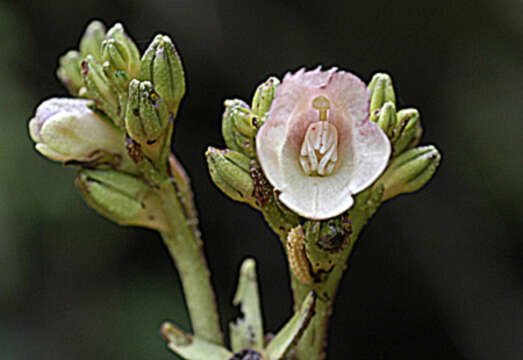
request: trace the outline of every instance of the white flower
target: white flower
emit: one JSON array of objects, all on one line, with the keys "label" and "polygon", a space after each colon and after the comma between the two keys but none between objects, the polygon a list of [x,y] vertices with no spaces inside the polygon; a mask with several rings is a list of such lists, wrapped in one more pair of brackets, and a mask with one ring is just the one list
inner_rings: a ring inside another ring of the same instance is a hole
[{"label": "white flower", "polygon": [[278,88],[266,120],[256,136],[257,155],[265,175],[269,181],[280,194],[279,198],[285,205],[298,214],[306,218],[318,220],[334,217],[349,209],[354,201],[352,196],[370,186],[386,168],[391,150],[389,140],[377,124],[369,121],[369,95],[366,85],[353,74],[333,68],[327,71],[322,71],[318,68],[312,71],[302,69],[294,74],[287,74]]},{"label": "white flower", "polygon": [[102,119],[87,107],[89,100],[77,99],[54,98],[44,101],[37,109],[35,117],[30,120],[29,129],[31,137],[36,144],[35,148],[42,154],[51,159],[64,162],[69,161],[78,161],[82,162],[93,160],[93,157],[102,154],[112,154],[117,155],[122,153],[124,149],[123,142],[123,133],[112,124]]}]

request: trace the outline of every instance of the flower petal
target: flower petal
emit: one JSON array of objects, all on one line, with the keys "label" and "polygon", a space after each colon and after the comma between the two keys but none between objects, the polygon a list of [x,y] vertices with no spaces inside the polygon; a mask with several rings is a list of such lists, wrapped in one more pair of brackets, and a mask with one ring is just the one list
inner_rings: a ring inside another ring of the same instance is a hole
[{"label": "flower petal", "polygon": [[[256,139],[258,159],[269,182],[280,192],[280,200],[293,211],[306,218],[319,220],[334,217],[349,209],[353,203],[352,195],[361,191],[373,183],[386,167],[390,153],[390,145],[387,137],[375,123],[369,121],[369,93],[364,83],[354,75],[334,68],[321,72],[319,68],[308,72],[301,70],[294,74],[287,74],[277,91],[266,121],[259,131]],[[319,110],[312,105],[313,100],[321,96],[328,100],[328,122],[335,126],[338,133],[338,163],[333,173],[328,176],[310,176],[304,172],[299,162],[300,152],[307,130],[312,123],[319,121]]]},{"label": "flower petal", "polygon": [[86,161],[94,152],[99,150],[114,153],[123,152],[123,133],[111,124],[99,117],[87,107],[88,101],[77,99],[61,99],[53,98],[42,103],[37,109],[35,118],[31,119],[29,126],[32,139],[37,142],[36,149],[44,155],[58,161],[66,161],[71,160]]}]

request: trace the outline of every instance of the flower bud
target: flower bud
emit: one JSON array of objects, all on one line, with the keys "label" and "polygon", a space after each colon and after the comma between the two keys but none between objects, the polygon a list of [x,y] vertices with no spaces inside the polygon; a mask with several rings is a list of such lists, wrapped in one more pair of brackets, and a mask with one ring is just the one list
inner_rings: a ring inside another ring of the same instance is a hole
[{"label": "flower bud", "polygon": [[93,20],[87,27],[84,34],[80,40],[79,49],[83,57],[87,57],[86,56],[91,54],[96,61],[101,62],[102,58],[101,44],[105,37],[105,27],[103,23],[97,20]]},{"label": "flower bud", "polygon": [[113,170],[83,170],[75,180],[75,184],[82,194],[88,205],[109,219],[121,225],[133,225],[146,227],[160,231],[169,231],[165,216],[161,209],[162,209],[160,200],[147,184],[134,176]]},{"label": "flower bud", "polygon": [[257,122],[257,120],[252,113],[249,108],[238,106],[233,106],[230,113],[235,129],[244,136],[250,138],[254,136],[257,129],[255,125]]},{"label": "flower bud", "polygon": [[397,118],[395,126],[394,126],[392,142],[393,148],[393,156],[398,155],[408,148],[412,148],[418,144],[422,134],[422,130],[419,113],[417,109],[410,108],[400,110],[397,114]]},{"label": "flower bud", "polygon": [[263,117],[269,110],[273,99],[275,95],[276,89],[280,83],[279,79],[275,77],[271,77],[265,81],[265,82],[258,86],[252,100],[252,110],[257,116]]},{"label": "flower bud", "polygon": [[107,33],[106,38],[102,43],[102,55],[103,61],[107,61],[115,71],[125,72],[129,80],[137,76],[140,66],[140,53],[135,43],[125,32],[123,27],[120,23],[116,23]]},{"label": "flower bud", "polygon": [[36,144],[36,150],[48,158],[58,161],[91,166],[108,165],[114,167],[123,167],[127,170],[131,163],[125,152],[123,141],[124,133],[108,121],[95,114],[88,106],[89,101],[81,99],[67,99],[53,98],[43,102],[37,109],[35,117],[30,120],[29,127],[31,137]]},{"label": "flower bud", "polygon": [[225,109],[222,120],[222,133],[227,147],[234,150],[242,153],[252,158],[255,157],[254,140],[254,136],[257,130],[257,122],[258,118],[254,117],[246,103],[241,100],[235,99],[233,100],[225,100]]},{"label": "flower bud", "polygon": [[81,55],[78,51],[70,50],[64,55],[60,57],[59,62],[59,67],[57,70],[57,76],[66,87],[70,93],[74,96],[78,96],[81,88],[83,85],[83,80],[81,72]]},{"label": "flower bud", "polygon": [[389,101],[383,105],[379,111],[379,115],[376,121],[381,128],[387,135],[389,139],[392,138],[394,128],[396,121],[396,111],[394,103]]},{"label": "flower bud", "polygon": [[181,61],[171,40],[168,36],[158,34],[143,55],[139,71],[139,80],[147,80],[151,82],[157,92],[167,105],[169,111],[176,115],[180,103],[185,93],[185,82],[184,73]]},{"label": "flower bud", "polygon": [[227,196],[234,200],[248,203],[257,208],[256,200],[253,195],[254,191],[254,184],[249,172],[249,167],[250,159],[238,152],[229,149],[221,150],[211,147],[209,147],[205,154],[207,159],[210,174],[213,181]]},{"label": "flower bud", "polygon": [[97,62],[93,56],[89,55],[82,61],[81,67],[86,91],[86,96],[94,101],[98,109],[104,112],[117,126],[121,126],[123,122],[121,118],[121,109],[115,89],[105,74],[101,65]]},{"label": "flower bud", "polygon": [[378,180],[373,188],[383,185],[384,189],[382,201],[389,199],[400,194],[413,192],[418,190],[428,182],[435,172],[441,157],[438,151],[433,145],[428,146],[419,147],[408,150],[391,161],[386,171]]},{"label": "flower bud", "polygon": [[103,64],[102,64],[104,72],[108,79],[116,86],[118,90],[125,90],[130,80],[127,55],[121,45],[113,39],[105,40],[102,44],[103,54]]},{"label": "flower bud", "polygon": [[367,88],[370,90],[370,121],[376,121],[378,117],[380,108],[387,102],[389,101],[395,104],[395,95],[393,86],[392,81],[389,75],[384,73],[376,73],[371,80]]},{"label": "flower bud", "polygon": [[170,115],[164,102],[154,90],[152,84],[148,81],[141,82],[135,79],[129,84],[129,94],[127,110],[125,121],[126,129],[130,137],[140,144],[153,144],[163,134],[170,122]]}]

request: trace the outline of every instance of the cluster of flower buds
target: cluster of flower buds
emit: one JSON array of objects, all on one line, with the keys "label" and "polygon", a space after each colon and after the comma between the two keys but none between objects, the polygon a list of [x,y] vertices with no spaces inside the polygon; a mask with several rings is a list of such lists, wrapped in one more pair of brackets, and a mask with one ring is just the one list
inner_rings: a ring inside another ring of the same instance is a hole
[{"label": "cluster of flower buds", "polygon": [[298,222],[298,217],[278,200],[278,194],[267,180],[257,160],[256,145],[257,132],[264,123],[280,82],[276,77],[270,77],[256,88],[250,107],[245,101],[237,99],[225,100],[225,109],[222,119],[222,133],[227,149],[221,150],[211,147],[205,152],[211,177],[215,184],[229,197],[234,200],[247,203],[262,212],[270,226],[278,233],[285,234]]},{"label": "cluster of flower buds", "polygon": [[[78,50],[70,50],[60,58],[57,75],[72,95],[81,99],[54,98],[43,102],[38,108],[35,116],[30,122],[30,132],[39,152],[52,159],[76,166],[81,173],[76,182],[88,204],[118,223],[140,225],[159,229],[159,215],[150,215],[152,196],[143,201],[143,191],[122,193],[122,188],[115,183],[120,180],[126,186],[133,182],[148,187],[154,187],[172,175],[168,167],[174,120],[185,91],[185,79],[181,61],[171,40],[167,36],[157,35],[142,56],[136,44],[118,22],[108,30],[100,21],[93,21],[88,26],[80,41]],[[110,186],[106,184],[107,176],[93,180],[96,173],[103,170],[110,171],[113,180]],[[104,196],[112,201],[100,201]],[[154,217],[154,221],[146,219]]]},{"label": "cluster of flower buds", "polygon": [[421,125],[419,111],[414,108],[408,108],[396,111],[396,107],[395,94],[392,81],[389,75],[382,73],[377,73],[373,77],[368,87],[371,94],[370,107],[370,120],[376,122],[389,138],[393,148],[392,156],[394,157],[400,154],[404,151],[417,146],[421,138],[423,130]]},{"label": "cluster of flower buds", "polygon": [[374,187],[383,186],[384,190],[382,201],[387,200],[397,195],[416,191],[423,187],[432,177],[440,161],[440,154],[434,146],[415,147],[419,144],[423,131],[419,111],[414,108],[407,108],[396,111],[395,95],[392,81],[389,75],[382,73],[377,73],[373,77],[368,87],[371,95],[370,107],[371,121],[376,122],[389,138],[392,146],[392,153],[391,160],[386,170],[375,183]]},{"label": "cluster of flower buds", "polygon": [[[415,109],[396,110],[396,97],[390,75],[379,73],[374,75],[368,86],[352,74],[334,68],[327,71],[315,70],[287,74],[282,82],[272,77],[257,88],[250,107],[243,100],[226,100],[222,123],[222,132],[227,149],[221,151],[211,147],[206,154],[212,179],[225,194],[234,200],[245,202],[262,211],[267,221],[286,244],[290,263],[298,279],[307,284],[321,282],[337,262],[340,254],[350,243],[349,215],[357,207],[369,217],[381,202],[400,194],[418,190],[432,177],[439,162],[440,155],[434,146],[416,148],[422,134],[419,112]],[[362,193],[360,197],[366,201],[358,201],[357,193]]]}]

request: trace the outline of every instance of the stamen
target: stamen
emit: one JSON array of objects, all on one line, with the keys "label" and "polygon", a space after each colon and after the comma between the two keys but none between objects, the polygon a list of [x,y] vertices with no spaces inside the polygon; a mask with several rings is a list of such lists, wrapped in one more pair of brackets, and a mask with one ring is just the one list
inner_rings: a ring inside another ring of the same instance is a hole
[{"label": "stamen", "polygon": [[328,122],[327,112],[330,108],[330,102],[325,96],[318,96],[311,102],[314,109],[318,110],[319,114],[319,120],[310,124],[306,132],[300,151],[300,157],[299,161],[303,171],[308,175],[313,176],[328,176],[333,173],[338,158],[337,154],[338,136],[337,130],[335,126]]}]

